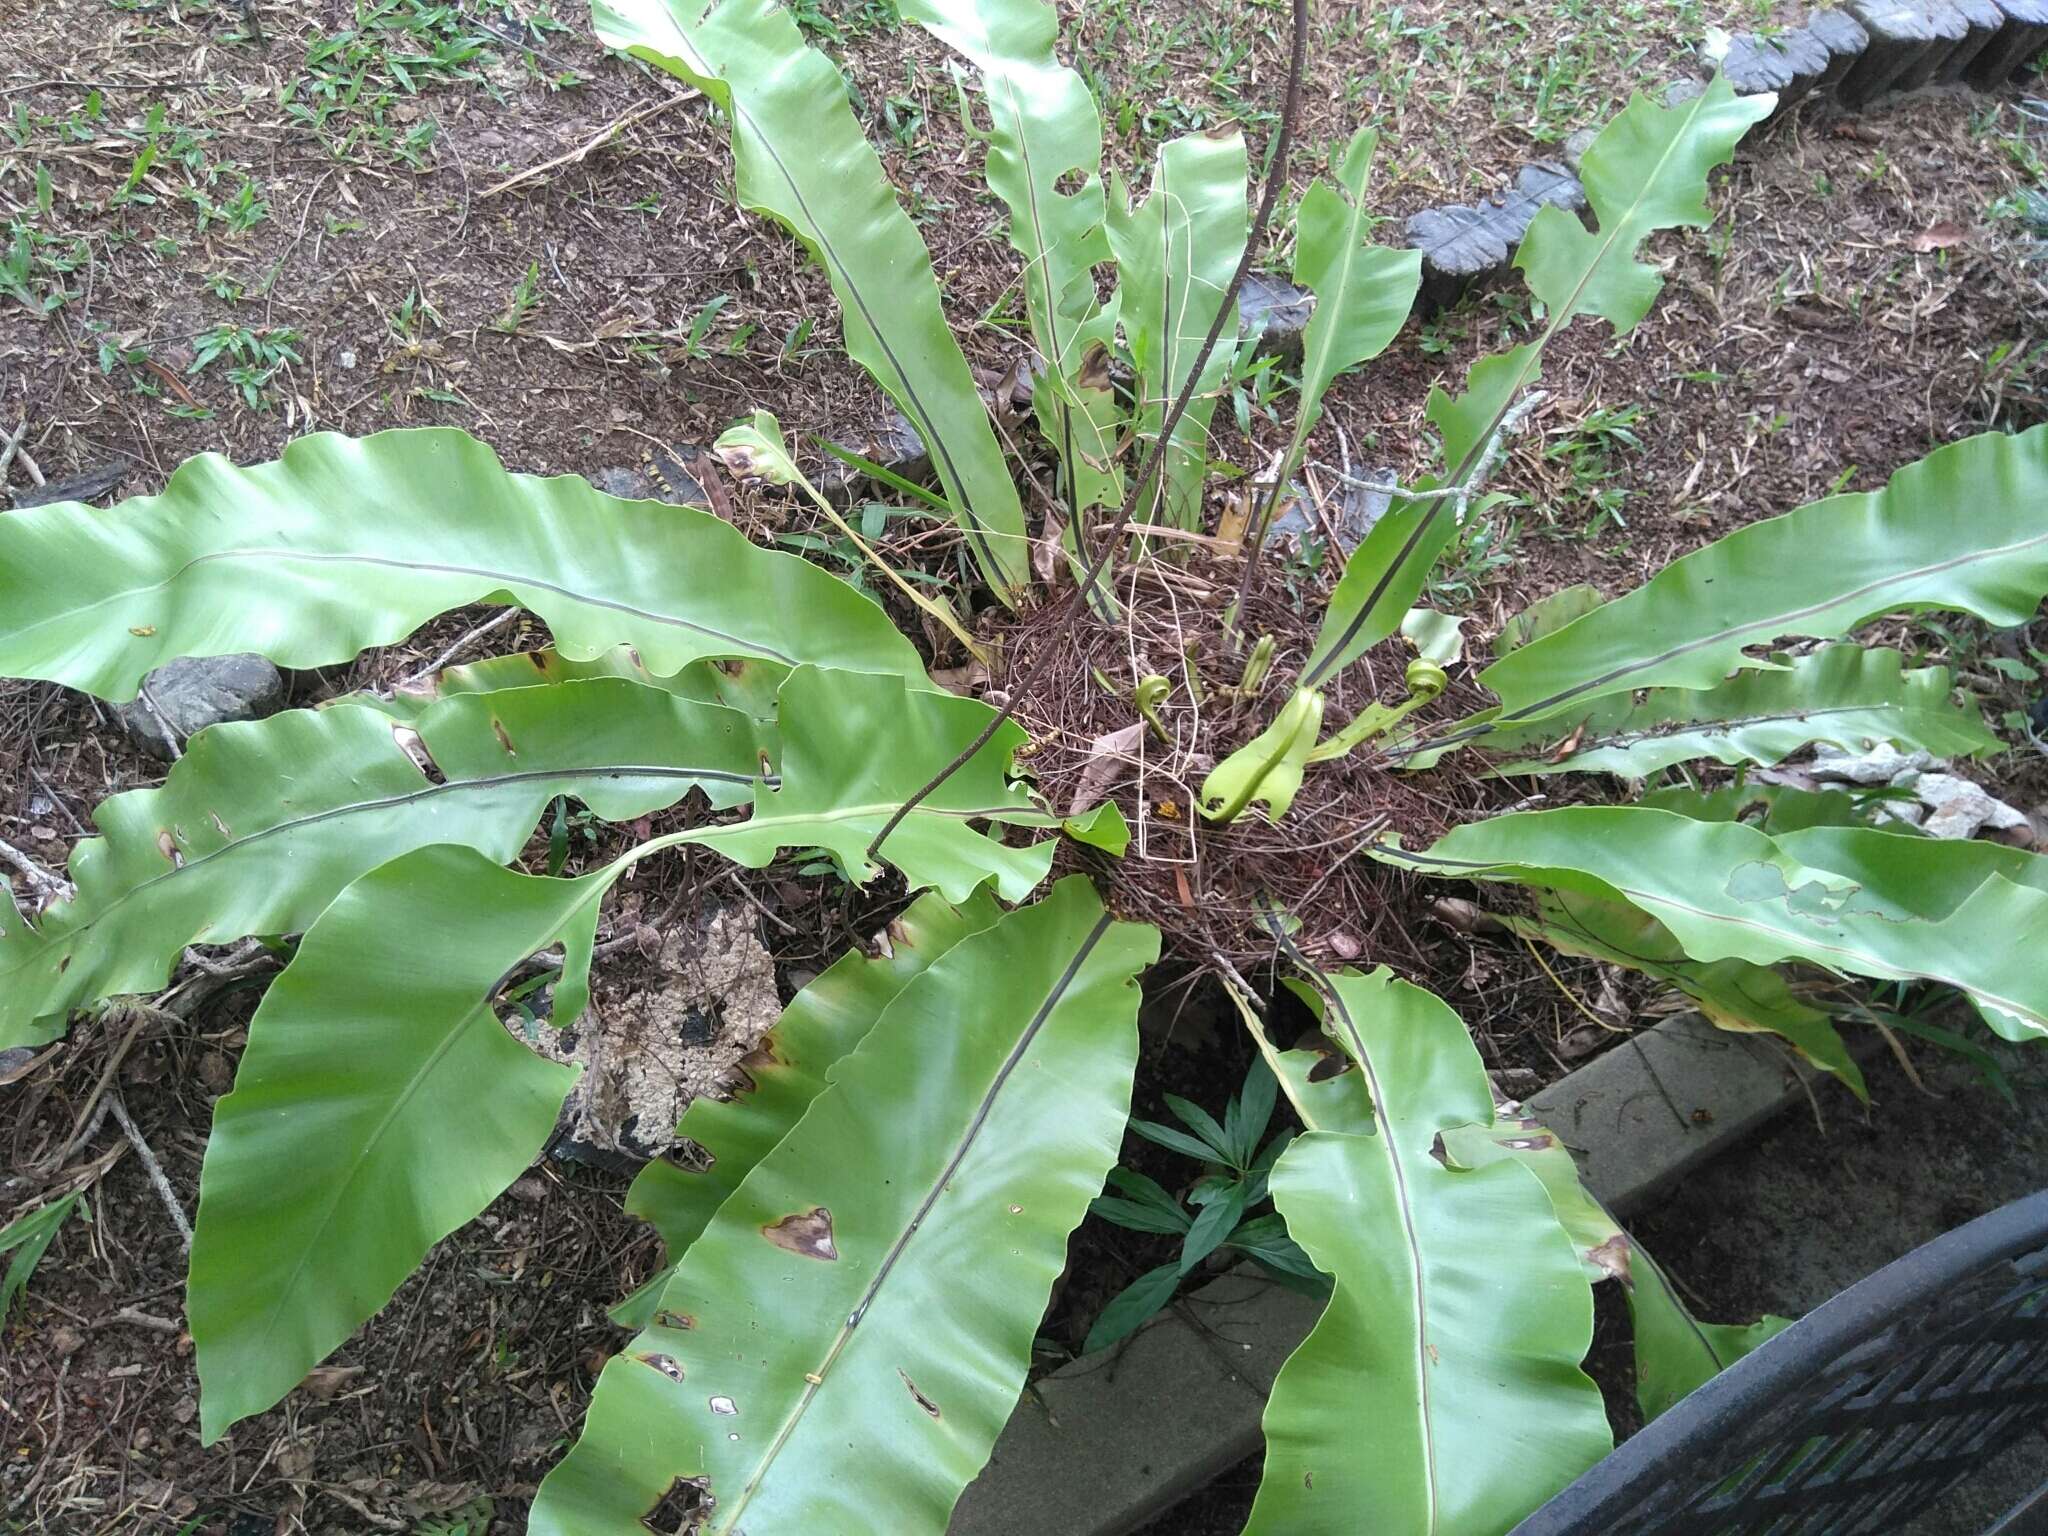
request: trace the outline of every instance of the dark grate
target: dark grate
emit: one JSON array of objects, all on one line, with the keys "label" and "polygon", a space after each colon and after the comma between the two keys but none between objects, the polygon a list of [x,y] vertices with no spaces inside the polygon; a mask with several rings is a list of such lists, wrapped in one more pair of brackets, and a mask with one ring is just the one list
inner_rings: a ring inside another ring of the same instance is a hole
[{"label": "dark grate", "polygon": [[1880,1536],[1891,1533],[1984,1461],[2031,1431],[2048,1431],[2048,1190],[1979,1219],[1909,1254],[1834,1298],[1668,1411],[1514,1529],[1512,1536]]}]

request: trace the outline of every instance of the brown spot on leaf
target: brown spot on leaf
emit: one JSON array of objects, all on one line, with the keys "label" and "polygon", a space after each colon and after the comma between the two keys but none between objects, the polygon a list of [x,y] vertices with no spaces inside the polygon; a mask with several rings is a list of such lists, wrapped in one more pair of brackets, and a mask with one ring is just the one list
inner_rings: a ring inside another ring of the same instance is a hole
[{"label": "brown spot on leaf", "polygon": [[636,1356],[641,1362],[652,1367],[671,1379],[677,1381],[683,1381],[685,1374],[682,1365],[669,1355],[656,1353],[647,1353]]},{"label": "brown spot on leaf", "polygon": [[1628,1283],[1631,1278],[1632,1247],[1626,1233],[1616,1232],[1611,1238],[1587,1251],[1587,1260],[1596,1266],[1608,1277]]},{"label": "brown spot on leaf", "polygon": [[1498,1144],[1512,1150],[1527,1150],[1534,1151],[1549,1150],[1557,1145],[1555,1138],[1547,1133],[1537,1135],[1501,1138]]},{"label": "brown spot on leaf", "polygon": [[217,812],[209,812],[209,818],[216,830],[225,839],[232,840],[233,836],[231,829]]},{"label": "brown spot on leaf", "polygon": [[899,1366],[898,1373],[907,1389],[920,1408],[935,1420],[942,1417],[941,1411],[935,1402],[920,1390],[906,1373]]},{"label": "brown spot on leaf", "polygon": [[809,1211],[792,1214],[762,1228],[763,1235],[772,1243],[800,1256],[825,1261],[836,1261],[839,1255],[834,1245],[831,1215],[827,1208],[820,1206]]},{"label": "brown spot on leaf", "polygon": [[182,867],[184,858],[171,831],[165,829],[158,832],[157,845],[160,853],[175,867]]},{"label": "brown spot on leaf", "polygon": [[492,721],[493,732],[504,751],[510,756],[516,756],[517,752],[502,722],[494,717]]},{"label": "brown spot on leaf", "polygon": [[656,1310],[652,1320],[655,1326],[675,1331],[687,1331],[695,1329],[697,1325],[696,1319],[692,1315],[667,1309]]}]

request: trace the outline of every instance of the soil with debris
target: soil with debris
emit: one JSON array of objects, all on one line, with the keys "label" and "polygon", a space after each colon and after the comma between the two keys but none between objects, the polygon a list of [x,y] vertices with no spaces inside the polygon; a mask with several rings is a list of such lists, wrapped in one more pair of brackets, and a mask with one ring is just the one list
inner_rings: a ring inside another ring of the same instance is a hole
[{"label": "soil with debris", "polygon": [[[12,75],[0,92],[0,210],[11,222],[0,313],[0,503],[152,492],[191,453],[264,460],[301,432],[448,423],[479,433],[517,470],[586,473],[629,494],[661,494],[686,472],[741,526],[858,574],[806,511],[726,483],[689,451],[759,404],[797,432],[873,444],[890,413],[839,352],[830,289],[783,234],[733,209],[730,151],[706,101],[591,41],[585,4],[348,5],[53,0],[7,23]],[[657,1261],[651,1236],[619,1213],[620,1175],[550,1158],[435,1252],[382,1313],[283,1405],[200,1447],[179,1235],[132,1142],[100,1107],[117,1098],[189,1212],[213,1101],[229,1087],[261,968],[213,986],[187,1017],[115,1010],[0,1081],[0,1220],[76,1184],[86,1192],[0,1336],[0,1512],[22,1530],[218,1535],[405,1530],[487,1495],[513,1530],[532,1487],[576,1430],[599,1363],[622,1337],[603,1316]],[[1527,602],[1581,580],[1615,593],[1719,533],[1842,487],[1865,489],[1943,440],[2043,420],[2048,287],[2019,193],[2042,183],[2043,132],[2017,99],[1928,92],[1850,121],[1798,115],[1746,146],[1714,198],[1715,227],[1654,241],[1665,296],[1625,343],[1584,322],[1550,350],[1547,399],[1492,485],[1506,495],[1440,571],[1434,595],[1484,641]],[[1324,8],[1295,193],[1362,121],[1383,131],[1374,200],[1390,217],[1504,186],[1519,165],[1685,67],[1691,27],[1745,22],[1753,6],[1721,0],[1593,24],[1568,0],[1491,15],[1420,0],[1397,8]],[[1600,965],[1473,937],[1431,916],[1429,892],[1338,858],[1379,815],[1420,834],[1530,789],[1454,776],[1329,776],[1307,840],[1241,831],[1242,868],[1287,869],[1319,954],[1387,959],[1458,1006],[1506,1089],[1523,1097],[1664,1004]],[[992,387],[1018,360],[1015,277],[940,48],[894,21],[888,0],[803,0],[796,14],[848,67],[856,106],[927,238],[970,359]],[[1236,118],[1262,143],[1283,58],[1277,9],[1091,1],[1063,7],[1074,57],[1106,106],[1111,163],[1137,176],[1162,138]],[[1331,390],[1305,478],[1326,511],[1364,471],[1409,475],[1427,461],[1427,392],[1530,327],[1528,299],[1513,289],[1409,326],[1380,362]],[[0,836],[58,869],[104,795],[159,780],[164,769],[91,702],[46,685],[0,685]],[[705,1020],[677,948],[706,890],[682,856],[651,861],[614,903],[596,985],[600,1012]],[[887,917],[890,891],[842,892],[793,862],[722,880],[715,897],[773,961],[778,999]],[[1137,1113],[1161,1118],[1166,1091],[1216,1108],[1243,1080],[1243,1037],[1195,992],[1196,944],[1152,988]],[[1117,791],[1139,834],[1132,899],[1164,918],[1215,906],[1188,829],[1200,754],[1163,752]],[[1089,1221],[1043,1331],[1043,1364],[1067,1358],[1108,1296],[1163,1257],[1147,1239]],[[1124,689],[1184,633],[1208,641],[1237,569],[1202,551],[1158,579],[1159,656],[1096,658]],[[1998,712],[2027,711],[2042,691],[1996,664],[2048,643],[2040,622],[2024,637],[1916,627],[1912,647],[1960,666]],[[1254,590],[1255,611],[1283,641],[1276,680],[1299,664],[1334,563],[1278,550]],[[407,677],[471,630],[471,613],[349,667],[287,677],[292,705]],[[1110,716],[1100,700],[1064,694],[1025,706],[1048,784],[1073,773]],[[1220,456],[1249,472],[1284,438],[1250,398],[1218,411]],[[2048,762],[2026,749],[1971,770],[2023,810],[2048,802]],[[885,549],[904,564],[963,571],[950,539],[892,520]],[[747,1005],[713,1023],[738,1055],[773,1005],[757,958]],[[1180,1189],[1192,1171],[1133,1136],[1127,1162]],[[694,1055],[666,1065],[686,1090],[716,1070]],[[1375,691],[1367,666],[1332,701],[1348,712]],[[602,828],[571,849],[571,869],[605,856]],[[520,620],[489,644],[530,648],[544,638]],[[1195,659],[1229,686],[1231,658],[1213,649]],[[1204,1519],[1230,1530],[1228,1487]]]}]

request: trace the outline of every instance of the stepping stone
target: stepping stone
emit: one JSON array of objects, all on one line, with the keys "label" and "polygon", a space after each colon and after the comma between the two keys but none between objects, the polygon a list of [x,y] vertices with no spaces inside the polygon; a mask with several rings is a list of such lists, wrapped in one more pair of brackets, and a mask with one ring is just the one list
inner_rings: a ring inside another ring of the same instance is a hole
[{"label": "stepping stone", "polygon": [[1454,205],[1424,210],[1408,218],[1406,226],[1407,245],[1423,252],[1423,275],[1418,304],[1424,314],[1433,314],[1455,303],[1475,283],[1502,278],[1509,269],[1511,241],[1505,227],[1496,222],[1496,208]]},{"label": "stepping stone", "polygon": [[1241,338],[1256,338],[1256,355],[1277,355],[1291,362],[1301,358],[1304,332],[1313,314],[1314,302],[1311,296],[1282,279],[1254,271],[1246,274],[1237,299]]},{"label": "stepping stone", "polygon": [[1723,69],[1738,96],[1777,92],[1778,103],[1767,122],[1777,121],[1810,92],[1827,71],[1833,57],[1827,45],[1803,27],[1768,36],[1751,31],[1733,37],[1723,61]]},{"label": "stepping stone", "polygon": [[1897,87],[1898,81],[1931,53],[1936,64],[1969,35],[1969,22],[1949,0],[1849,0],[1848,9],[1869,33],[1870,45],[1838,87],[1838,96],[1845,106],[1859,110]]},{"label": "stepping stone", "polygon": [[2005,16],[1994,0],[1948,0],[1962,17],[1966,26],[1966,35],[1943,54],[1931,50],[1904,72],[1894,88],[1901,91],[1918,89],[1933,82],[1958,78],[1963,69],[2002,28]]},{"label": "stepping stone", "polygon": [[1583,186],[1569,168],[1557,161],[1541,160],[1522,167],[1512,188],[1477,206],[1456,205],[1425,210],[1407,221],[1407,244],[1424,252],[1423,277],[1418,306],[1426,316],[1452,305],[1475,284],[1504,279],[1511,268],[1512,254],[1543,206],[1557,206],[1576,214],[1588,207]]},{"label": "stepping stone", "polygon": [[1829,64],[1813,88],[1816,93],[1833,92],[1870,45],[1870,34],[1854,16],[1843,10],[1830,9],[1816,12],[1807,21],[1805,30],[1829,50]]},{"label": "stepping stone", "polygon": [[2006,20],[2000,32],[1966,67],[1964,75],[1970,85],[1980,90],[1991,90],[2007,82],[2024,67],[2029,66],[2048,44],[2048,0],[1997,0]]}]

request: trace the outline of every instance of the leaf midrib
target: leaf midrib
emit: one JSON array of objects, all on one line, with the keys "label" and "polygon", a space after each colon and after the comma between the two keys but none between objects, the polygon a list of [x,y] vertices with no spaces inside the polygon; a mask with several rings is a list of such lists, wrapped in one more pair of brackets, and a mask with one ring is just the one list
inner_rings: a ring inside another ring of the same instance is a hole
[{"label": "leaf midrib", "polygon": [[549,592],[571,601],[694,632],[737,648],[741,653],[796,666],[801,660],[776,648],[681,616],[663,613],[614,599],[592,595],[544,578],[449,562],[411,560],[353,552],[327,552],[251,546],[209,552],[189,559],[156,583],[122,589],[8,631],[9,639],[25,637],[54,626],[74,624],[81,616],[169,589],[197,566],[234,560],[268,560],[365,566],[437,574],[472,576],[491,581],[504,588],[523,587]]}]

